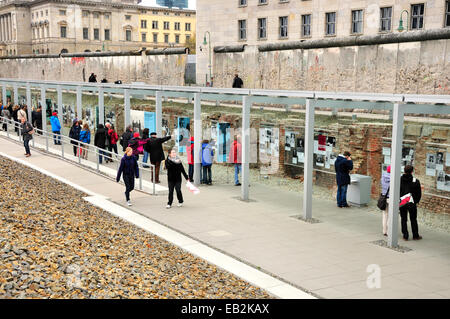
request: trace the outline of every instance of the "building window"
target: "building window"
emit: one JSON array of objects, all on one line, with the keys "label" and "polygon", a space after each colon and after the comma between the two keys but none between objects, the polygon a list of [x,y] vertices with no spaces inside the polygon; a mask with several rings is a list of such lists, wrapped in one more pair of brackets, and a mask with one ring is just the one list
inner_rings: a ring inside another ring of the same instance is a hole
[{"label": "building window", "polygon": [[246,40],[246,31],[247,25],[246,20],[238,20],[238,24],[239,34],[238,39],[241,40]]},{"label": "building window", "polygon": [[89,38],[89,29],[87,28],[83,28],[83,38],[84,40],[88,40]]},{"label": "building window", "polygon": [[175,35],[175,43],[179,43],[179,40],[180,36],[179,35]]},{"label": "building window", "polygon": [[131,15],[125,15],[125,20],[131,20]]},{"label": "building window", "polygon": [[267,35],[267,18],[259,18],[258,21],[258,39],[266,39]]},{"label": "building window", "polygon": [[164,41],[165,43],[169,43],[169,36],[170,35],[166,34],[164,36]]},{"label": "building window", "polygon": [[142,42],[147,42],[146,35],[146,33],[142,33],[141,36]]},{"label": "building window", "polygon": [[66,10],[59,10],[59,15],[64,16],[66,15]]},{"label": "building window", "polygon": [[352,34],[361,34],[363,31],[363,10],[353,10],[352,13]]},{"label": "building window", "polygon": [[158,29],[158,21],[152,21],[152,29]]},{"label": "building window", "polygon": [[288,36],[288,17],[286,16],[282,17],[279,17],[279,37],[282,38],[287,38]]},{"label": "building window", "polygon": [[131,30],[126,30],[126,35],[125,33],[126,37],[126,41],[131,41]]},{"label": "building window", "polygon": [[415,5],[411,5],[411,30],[415,30],[424,28],[423,27],[424,21],[424,4],[413,4]]},{"label": "building window", "polygon": [[[48,16],[48,10],[44,11],[46,12],[46,16]],[[48,50],[48,49],[47,48],[47,50]]]},{"label": "building window", "polygon": [[175,22],[174,25],[174,29],[176,30],[180,30],[180,22]]},{"label": "building window", "polygon": [[146,29],[147,27],[147,20],[141,20],[141,28]]},{"label": "building window", "polygon": [[242,6],[246,6],[247,4],[247,0],[239,0],[238,4],[242,7]]},{"label": "building window", "polygon": [[110,15],[109,17],[109,14],[104,14],[104,18],[107,19],[109,19]]},{"label": "building window", "polygon": [[89,17],[89,11],[84,10],[83,12],[82,10],[82,16],[85,17]]},{"label": "building window", "polygon": [[104,32],[104,37],[106,41],[109,41],[110,39],[110,31],[109,29],[105,29]]},{"label": "building window", "polygon": [[192,15],[188,13],[187,12],[186,17],[190,17]]},{"label": "building window", "polygon": [[94,12],[93,15],[94,19],[98,19],[99,17],[99,13],[98,12]]},{"label": "building window", "polygon": [[93,30],[94,40],[99,40],[99,30],[98,28],[94,28]]},{"label": "building window", "polygon": [[158,34],[157,33],[153,33],[153,42],[156,43],[158,42]]},{"label": "building window", "polygon": [[386,7],[380,9],[380,31],[383,32],[387,32],[391,31],[391,27],[392,11],[392,7]]},{"label": "building window", "polygon": [[164,30],[169,30],[170,28],[170,23],[166,21],[165,20],[163,26]]},{"label": "building window", "polygon": [[164,12],[164,15],[169,16],[170,14],[168,12]]},{"label": "building window", "polygon": [[180,16],[180,13],[176,13],[173,15],[177,16]]},{"label": "building window", "polygon": [[185,23],[185,31],[191,31],[191,23]]},{"label": "building window", "polygon": [[336,34],[336,12],[329,12],[331,13],[326,13],[326,18],[325,23],[326,21],[325,30],[325,34],[330,36]]},{"label": "building window", "polygon": [[266,4],[269,2],[266,0],[258,0],[258,4],[263,5],[261,4]]},{"label": "building window", "polygon": [[153,15],[157,15],[160,13],[157,11],[153,11],[152,13]]},{"label": "building window", "polygon": [[186,35],[186,42],[185,40],[186,43],[189,42],[190,38],[190,35]]},{"label": "building window", "polygon": [[301,20],[302,18],[302,22],[301,35],[303,37],[310,37],[311,35],[311,14],[306,14],[308,15],[302,15]]},{"label": "building window", "polygon": [[450,27],[450,1],[446,1],[446,5],[445,22],[445,27]]},{"label": "building window", "polygon": [[67,30],[66,26],[61,26],[60,29],[60,34],[61,38],[66,38],[67,36]]}]

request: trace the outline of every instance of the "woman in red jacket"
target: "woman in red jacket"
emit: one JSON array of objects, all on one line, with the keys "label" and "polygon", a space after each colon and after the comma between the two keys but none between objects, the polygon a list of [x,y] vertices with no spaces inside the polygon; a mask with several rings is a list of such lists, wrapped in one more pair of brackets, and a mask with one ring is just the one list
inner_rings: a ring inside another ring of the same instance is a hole
[{"label": "woman in red jacket", "polygon": [[241,171],[242,155],[242,146],[240,140],[240,135],[236,135],[238,136],[235,136],[234,140],[231,146],[230,156],[229,157],[229,161],[230,163],[234,163],[235,169],[235,186],[240,186],[241,184],[239,181],[239,172]]},{"label": "woman in red jacket", "polygon": [[118,154],[117,143],[119,139],[118,136],[117,132],[115,130],[113,125],[111,125],[109,130],[108,131],[108,135],[110,142],[109,151],[112,153],[113,150],[117,156]]}]

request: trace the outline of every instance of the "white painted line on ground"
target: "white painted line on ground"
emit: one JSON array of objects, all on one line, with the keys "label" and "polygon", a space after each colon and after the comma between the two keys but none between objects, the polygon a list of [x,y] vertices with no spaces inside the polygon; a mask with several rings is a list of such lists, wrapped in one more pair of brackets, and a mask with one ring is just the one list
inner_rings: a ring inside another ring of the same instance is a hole
[{"label": "white painted line on ground", "polygon": [[85,200],[98,207],[139,227],[209,262],[241,278],[246,281],[267,291],[274,296],[285,299],[316,299],[315,297],[302,291],[296,287],[292,286],[235,259],[171,229],[123,207],[111,202],[103,197],[92,196],[94,197],[86,197]]}]

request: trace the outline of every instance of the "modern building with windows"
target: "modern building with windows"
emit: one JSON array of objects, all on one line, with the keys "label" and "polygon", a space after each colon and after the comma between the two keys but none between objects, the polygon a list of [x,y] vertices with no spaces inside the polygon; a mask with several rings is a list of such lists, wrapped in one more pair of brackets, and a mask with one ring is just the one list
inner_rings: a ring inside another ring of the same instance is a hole
[{"label": "modern building with windows", "polygon": [[155,48],[164,47],[169,47],[184,46],[187,40],[195,35],[196,25],[196,12],[193,10],[187,10],[163,8],[153,8],[150,10],[141,10],[141,14],[139,16],[139,31],[142,47],[151,47]]},{"label": "modern building with windows", "polygon": [[188,0],[156,0],[156,4],[160,5],[161,6],[172,8],[176,7],[177,8],[184,9],[188,8]]},{"label": "modern building with windows", "polygon": [[[138,0],[111,0],[107,1],[97,0],[2,0],[0,4],[0,55],[45,54],[52,54],[82,52],[139,50],[143,48],[152,48],[156,46],[150,41],[154,39],[152,33],[152,19],[142,19],[141,17],[153,12],[158,12],[158,16],[165,17],[170,23],[169,28],[171,32],[179,31],[179,34],[171,34],[166,44],[160,35],[159,46],[170,46],[171,42],[184,43],[186,36],[191,36],[195,29],[195,11],[141,6]],[[180,17],[179,24],[180,30],[175,30],[172,20],[167,18]],[[184,32],[185,24],[189,24],[189,32]],[[192,17],[188,22],[187,17]],[[162,21],[159,28],[163,27]]]},{"label": "modern building with windows", "polygon": [[209,56],[208,48],[203,44],[206,31],[210,31],[211,47],[244,44],[250,47],[266,43],[278,43],[282,42],[321,39],[336,37],[385,34],[402,31],[437,29],[450,27],[450,0],[363,0],[359,1],[339,0],[232,0],[228,1],[212,0],[197,0],[197,71],[199,84],[205,83],[205,74],[208,74]]}]

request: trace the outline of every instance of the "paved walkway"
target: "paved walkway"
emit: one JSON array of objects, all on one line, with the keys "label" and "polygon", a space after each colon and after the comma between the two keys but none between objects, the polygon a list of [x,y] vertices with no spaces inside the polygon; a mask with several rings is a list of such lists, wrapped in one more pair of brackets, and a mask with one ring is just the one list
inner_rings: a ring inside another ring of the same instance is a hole
[{"label": "paved walkway", "polygon": [[[251,203],[239,201],[240,188],[226,185],[201,187],[200,195],[193,195],[184,188],[185,206],[180,208],[165,209],[166,195],[151,196],[140,192],[133,192],[131,196],[134,204],[132,210],[261,269],[318,296],[326,298],[450,298],[450,234],[420,226],[420,233],[425,238],[421,241],[398,241],[402,245],[413,250],[402,253],[371,243],[384,238],[381,234],[381,215],[366,212],[363,208],[337,209],[333,201],[313,200],[313,215],[320,223],[310,224],[291,217],[300,214],[302,205],[301,194],[291,193],[253,183],[250,189]],[[96,193],[100,194],[121,205],[125,205],[124,187],[107,178],[103,177],[61,160],[32,150],[33,154],[27,161]],[[0,151],[18,158],[24,158],[23,147],[3,137],[0,141]],[[369,289],[366,284],[369,274],[366,267],[373,264],[378,265],[381,271],[381,287]]]}]

